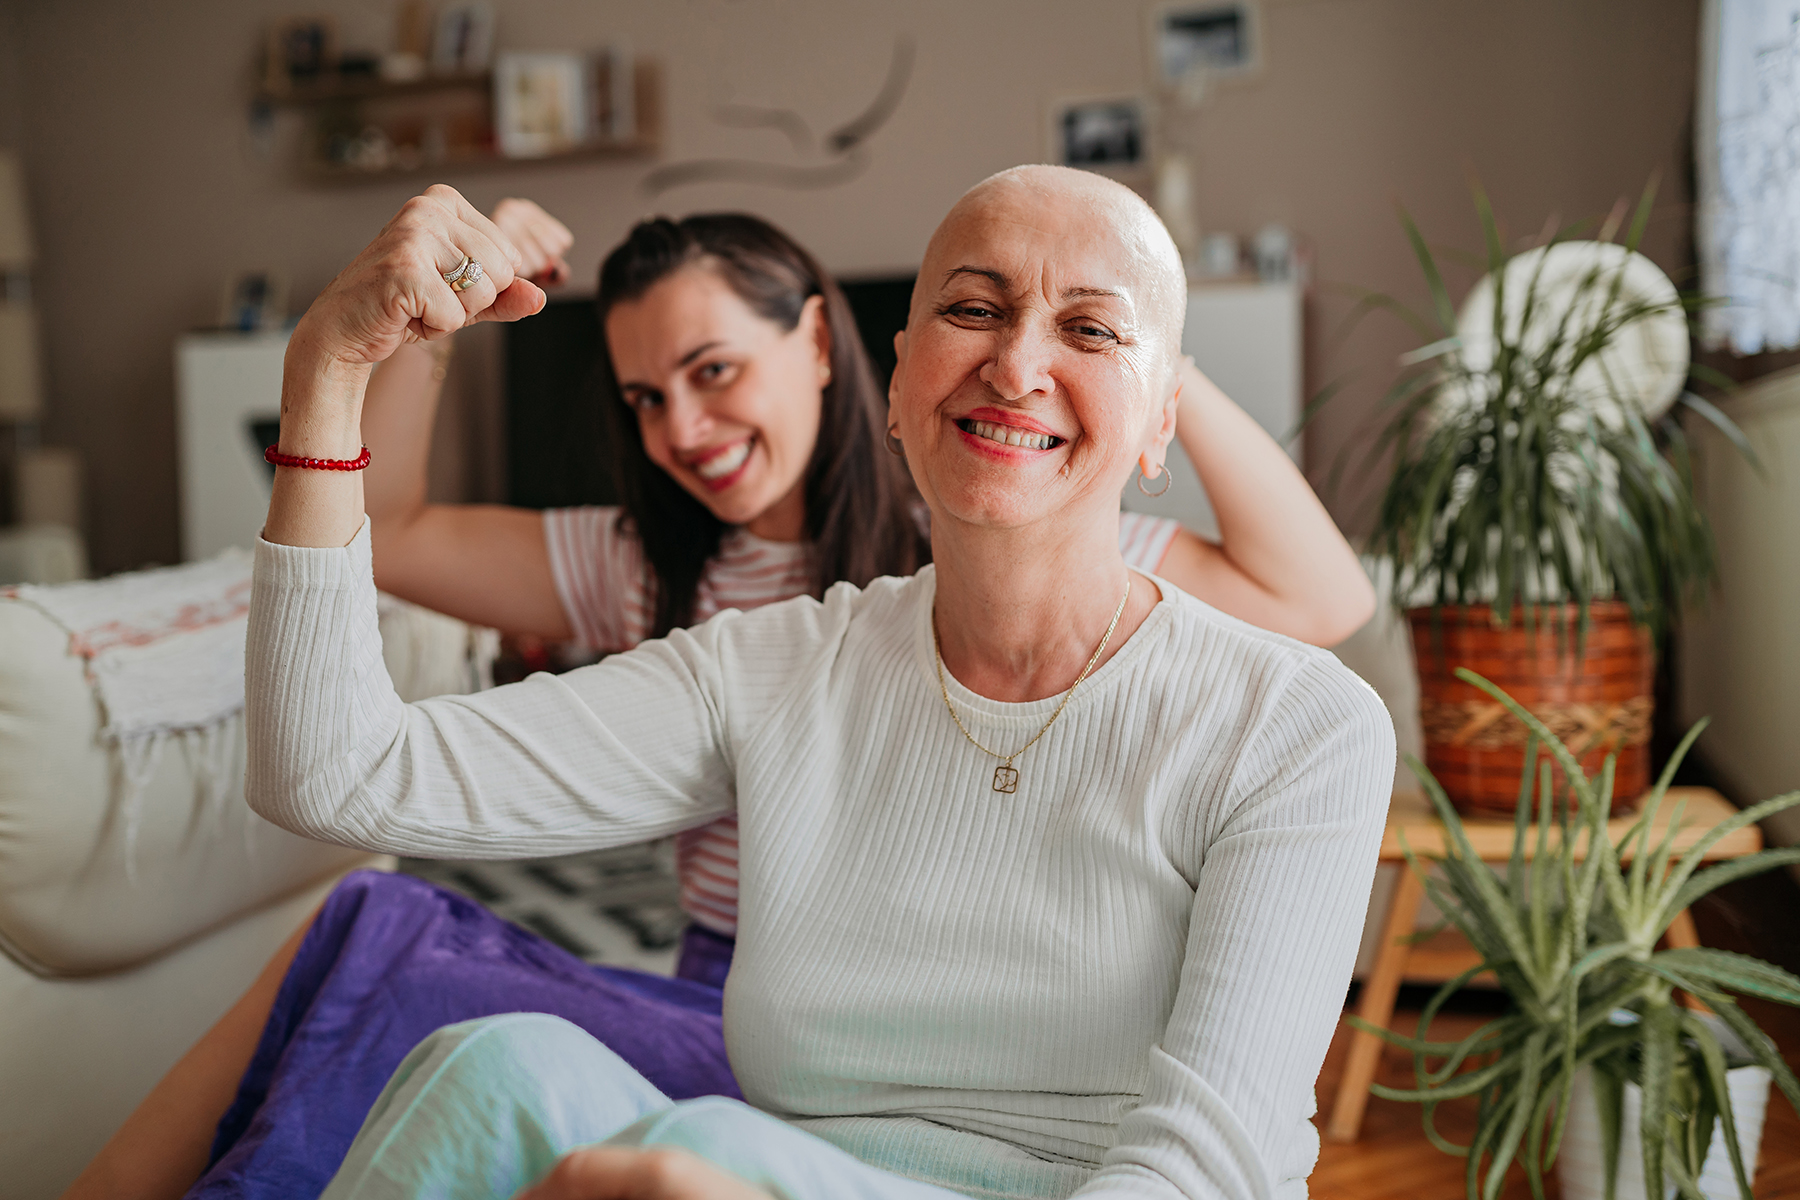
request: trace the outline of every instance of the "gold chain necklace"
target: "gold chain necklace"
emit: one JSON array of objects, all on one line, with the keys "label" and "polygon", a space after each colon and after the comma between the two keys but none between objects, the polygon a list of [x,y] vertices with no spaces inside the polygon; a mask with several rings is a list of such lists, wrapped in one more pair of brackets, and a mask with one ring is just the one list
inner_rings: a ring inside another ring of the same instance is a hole
[{"label": "gold chain necklace", "polygon": [[950,699],[944,677],[940,643],[934,618],[932,622],[935,660],[938,680],[943,701],[953,720],[966,739],[979,750],[1003,762],[995,769],[991,788],[996,792],[1011,794],[1017,791],[1018,772],[1011,764],[1033,746],[1058,719],[1070,701],[1077,687],[1088,677],[1104,651],[1121,618],[1130,594],[1131,584],[1128,576],[1125,592],[1099,645],[1076,680],[1064,694],[1057,708],[1046,722],[1028,742],[1010,755],[1003,755],[986,747],[976,740],[960,719]]}]

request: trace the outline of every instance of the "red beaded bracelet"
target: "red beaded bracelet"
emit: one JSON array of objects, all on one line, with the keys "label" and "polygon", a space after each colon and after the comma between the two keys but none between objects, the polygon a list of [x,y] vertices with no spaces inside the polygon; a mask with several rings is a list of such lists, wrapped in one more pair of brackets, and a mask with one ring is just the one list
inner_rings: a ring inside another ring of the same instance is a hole
[{"label": "red beaded bracelet", "polygon": [[283,454],[273,444],[265,450],[264,460],[273,465],[297,468],[342,471],[361,471],[371,463],[371,452],[366,445],[355,459],[332,459],[314,458]]}]

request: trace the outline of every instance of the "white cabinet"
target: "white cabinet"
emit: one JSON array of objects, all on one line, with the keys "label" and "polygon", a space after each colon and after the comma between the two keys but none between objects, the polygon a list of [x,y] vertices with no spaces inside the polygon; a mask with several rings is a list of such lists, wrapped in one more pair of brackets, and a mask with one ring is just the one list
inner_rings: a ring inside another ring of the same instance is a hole
[{"label": "white cabinet", "polygon": [[183,336],[176,345],[177,402],[183,560],[205,559],[232,545],[252,549],[265,521],[273,473],[261,457],[264,445],[256,430],[278,420],[286,333],[252,334],[210,333]]},{"label": "white cabinet", "polygon": [[[1182,343],[1183,351],[1194,358],[1199,368],[1277,440],[1294,430],[1303,412],[1303,314],[1301,285],[1292,281],[1278,282],[1232,282],[1196,285],[1190,289]],[[1124,507],[1128,510],[1176,518],[1195,533],[1216,537],[1216,521],[1194,469],[1178,442],[1170,447],[1167,464],[1172,477],[1167,493],[1153,500],[1142,495],[1132,482],[1123,493]],[[1296,463],[1301,462],[1301,441],[1297,436],[1285,447]]]}]

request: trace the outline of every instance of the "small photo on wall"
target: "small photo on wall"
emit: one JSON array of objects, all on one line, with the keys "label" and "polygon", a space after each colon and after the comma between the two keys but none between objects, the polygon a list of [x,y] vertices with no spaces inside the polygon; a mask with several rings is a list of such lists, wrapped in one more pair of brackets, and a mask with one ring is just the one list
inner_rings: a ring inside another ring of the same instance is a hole
[{"label": "small photo on wall", "polygon": [[1151,41],[1158,77],[1164,86],[1175,87],[1195,76],[1214,78],[1249,74],[1260,66],[1260,33],[1254,0],[1182,0],[1157,6],[1151,13]]},{"label": "small photo on wall", "polygon": [[1069,100],[1053,106],[1051,126],[1052,156],[1057,163],[1112,175],[1139,172],[1147,169],[1149,154],[1146,106],[1141,98],[1130,96]]}]

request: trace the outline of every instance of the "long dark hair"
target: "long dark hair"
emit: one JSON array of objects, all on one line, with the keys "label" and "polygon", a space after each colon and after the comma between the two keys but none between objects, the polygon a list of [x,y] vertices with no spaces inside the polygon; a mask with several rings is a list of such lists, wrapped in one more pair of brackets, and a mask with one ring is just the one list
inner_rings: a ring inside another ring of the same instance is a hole
[{"label": "long dark hair", "polygon": [[597,377],[602,415],[616,454],[615,475],[622,504],[621,524],[639,539],[653,577],[655,601],[652,637],[691,623],[699,582],[729,527],[647,457],[637,419],[623,402],[604,333],[606,317],[615,305],[640,298],[654,284],[684,266],[701,262],[713,269],[753,311],[789,332],[797,326],[807,299],[820,295],[830,338],[831,379],[824,387],[818,439],[804,476],[805,525],[815,597],[840,579],[861,585],[880,575],[912,573],[929,559],[929,544],[913,516],[914,491],[903,465],[883,445],[885,407],[844,293],[808,252],[774,226],[747,214],[699,214],[677,221],[658,217],[638,223],[601,266],[597,301],[601,331]]}]

